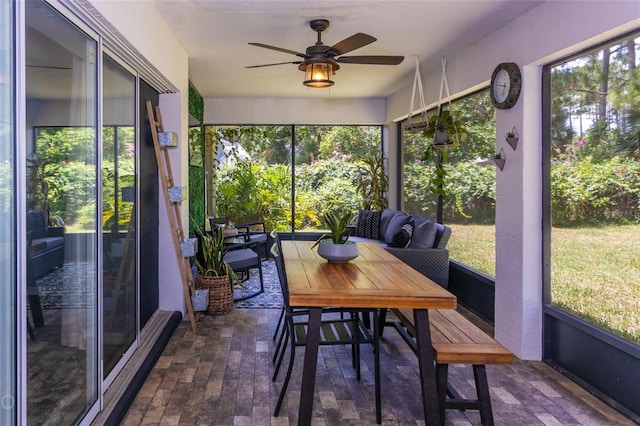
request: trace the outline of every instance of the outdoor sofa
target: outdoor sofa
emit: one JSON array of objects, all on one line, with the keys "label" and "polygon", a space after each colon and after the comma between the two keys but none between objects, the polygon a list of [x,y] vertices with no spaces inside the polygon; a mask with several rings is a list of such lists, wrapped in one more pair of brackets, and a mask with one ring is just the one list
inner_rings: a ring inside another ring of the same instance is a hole
[{"label": "outdoor sofa", "polygon": [[374,242],[381,246],[407,264],[420,272],[441,286],[447,289],[449,276],[449,253],[446,248],[451,232],[451,228],[416,215],[411,215],[398,210],[386,209],[383,211],[361,210],[352,223],[350,240],[357,242]]}]

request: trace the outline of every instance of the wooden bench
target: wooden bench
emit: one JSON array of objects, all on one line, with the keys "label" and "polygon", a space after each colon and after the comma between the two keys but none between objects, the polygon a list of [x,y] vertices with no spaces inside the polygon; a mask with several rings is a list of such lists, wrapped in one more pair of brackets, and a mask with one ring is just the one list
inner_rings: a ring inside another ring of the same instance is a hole
[{"label": "wooden bench", "polygon": [[[483,425],[493,425],[493,418],[485,366],[487,364],[511,364],[513,360],[513,354],[458,312],[454,310],[429,310],[430,329],[436,367],[437,390],[439,397],[439,407],[442,421],[444,425],[445,409],[474,409],[480,411],[481,420]],[[473,368],[477,399],[463,399],[448,383],[448,364],[471,364]],[[418,353],[414,339],[415,333],[413,311],[409,309],[391,309],[400,322],[391,322],[396,329],[414,352]]]}]

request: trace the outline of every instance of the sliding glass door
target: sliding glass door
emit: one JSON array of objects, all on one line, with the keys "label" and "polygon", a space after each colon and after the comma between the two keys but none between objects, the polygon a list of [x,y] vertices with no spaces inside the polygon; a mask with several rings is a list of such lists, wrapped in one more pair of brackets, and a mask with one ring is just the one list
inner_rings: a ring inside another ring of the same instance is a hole
[{"label": "sliding glass door", "polygon": [[[0,6],[0,224],[0,280],[3,284],[0,288],[0,356],[0,424],[7,425],[16,423],[16,366],[17,362],[16,319],[16,271],[13,266],[16,262],[16,222],[15,213],[16,209],[15,170],[15,132],[14,97],[15,83],[14,66],[15,62],[14,49],[13,2],[1,1]],[[32,332],[32,325],[28,324],[29,332]]]},{"label": "sliding glass door", "polygon": [[137,192],[135,155],[136,151],[135,113],[136,109],[136,77],[121,65],[107,55],[103,55],[103,113],[102,192],[103,278],[103,377],[107,378],[113,370],[117,375],[117,363],[126,361],[125,353],[135,345],[137,328],[136,245],[136,196]]},{"label": "sliding glass door", "polygon": [[97,41],[42,1],[25,2],[26,28],[26,69],[27,239],[27,282],[28,306],[35,333],[27,342],[27,420],[29,424],[73,424],[83,418],[97,401],[99,385],[98,352],[98,307],[97,300],[99,264],[98,260],[97,169],[98,124],[97,93]]}]

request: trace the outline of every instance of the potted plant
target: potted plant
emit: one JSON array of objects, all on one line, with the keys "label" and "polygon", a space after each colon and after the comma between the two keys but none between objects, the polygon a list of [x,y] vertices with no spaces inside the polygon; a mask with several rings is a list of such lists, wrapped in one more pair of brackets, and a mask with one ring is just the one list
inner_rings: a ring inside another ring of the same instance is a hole
[{"label": "potted plant", "polygon": [[389,206],[385,195],[388,191],[389,184],[387,175],[385,174],[384,163],[385,158],[381,155],[377,155],[370,158],[366,158],[362,160],[367,167],[360,167],[359,172],[359,182],[355,192],[362,197],[362,207],[366,210],[383,210]]},{"label": "potted plant", "polygon": [[430,191],[435,195],[446,197],[446,192],[444,188],[445,179],[447,174],[444,165],[448,160],[448,150],[456,148],[458,144],[466,139],[467,135],[466,130],[459,124],[460,120],[448,110],[444,110],[437,114],[432,115],[429,119],[429,127],[422,132],[424,136],[433,138],[433,143],[428,146],[420,159],[424,162],[434,161],[434,174],[431,178],[429,184]]},{"label": "potted plant", "polygon": [[448,110],[444,110],[437,114],[430,116],[428,121],[429,127],[422,132],[425,136],[433,138],[433,145],[437,147],[450,147],[454,148],[465,139],[467,135],[456,116]]},{"label": "potted plant", "polygon": [[349,240],[350,231],[349,224],[352,217],[352,213],[347,213],[341,216],[334,212],[327,212],[324,216],[324,223],[330,232],[323,234],[312,247],[318,247],[318,255],[326,259],[331,263],[345,263],[353,259],[358,256],[358,250],[357,246],[354,242]]},{"label": "potted plant", "polygon": [[209,289],[209,304],[206,312],[215,314],[220,313],[227,313],[233,305],[232,285],[236,280],[235,274],[224,259],[225,250],[223,233],[214,230],[210,233],[203,232],[199,227],[195,229],[200,245],[200,249],[194,259],[197,270],[196,286],[201,289]]},{"label": "potted plant", "polygon": [[513,129],[505,134],[505,139],[514,150],[516,149],[519,138],[519,136],[517,130],[514,125]]}]

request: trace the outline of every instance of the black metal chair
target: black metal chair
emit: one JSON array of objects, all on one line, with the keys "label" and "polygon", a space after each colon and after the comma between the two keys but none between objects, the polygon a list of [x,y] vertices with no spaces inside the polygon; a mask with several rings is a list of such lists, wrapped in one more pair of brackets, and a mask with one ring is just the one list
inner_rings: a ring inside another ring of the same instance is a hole
[{"label": "black metal chair", "polygon": [[[234,299],[234,301],[239,301],[248,299],[256,296],[264,292],[264,280],[262,266],[262,257],[260,253],[266,251],[266,240],[259,239],[251,240],[248,235],[239,234],[233,241],[226,245],[224,259],[235,273],[242,281],[246,281],[249,277],[249,273],[251,269],[258,269],[260,282],[260,288],[253,292]],[[214,232],[220,232],[214,229]]]},{"label": "black metal chair", "polygon": [[[377,423],[381,423],[380,372],[378,334],[376,329],[371,334],[360,319],[358,310],[349,313],[348,318],[330,319],[322,319],[321,324],[322,331],[319,345],[352,345],[352,362],[356,372],[356,378],[360,381],[360,344],[371,344],[374,350],[376,415]],[[296,321],[293,319],[301,317],[300,312],[296,313],[294,309],[289,302],[289,294],[281,243],[277,234],[271,233],[274,242],[271,252],[275,260],[282,292],[284,305],[284,336],[285,346],[280,354],[273,374],[272,381],[276,380],[286,350],[286,346],[289,342],[290,351],[288,367],[274,412],[274,416],[278,416],[291,377],[295,356],[295,347],[306,346],[306,331],[308,327],[308,322],[303,320]],[[374,327],[377,327],[377,311],[374,309]]]}]

